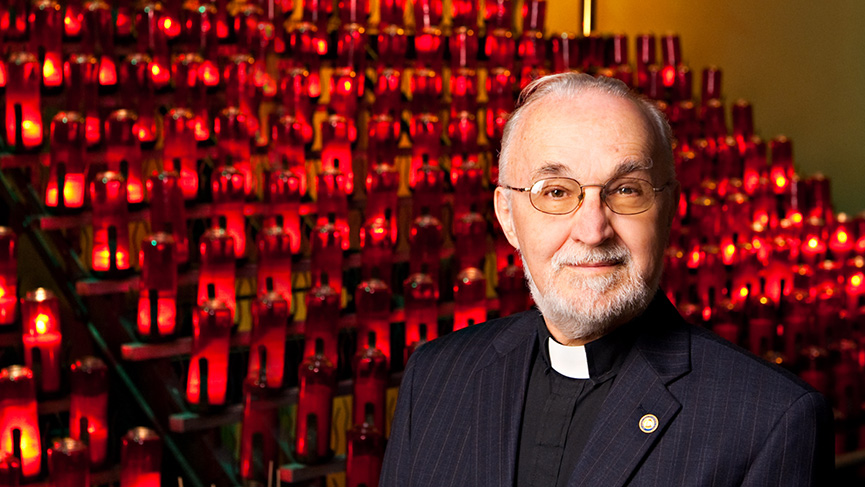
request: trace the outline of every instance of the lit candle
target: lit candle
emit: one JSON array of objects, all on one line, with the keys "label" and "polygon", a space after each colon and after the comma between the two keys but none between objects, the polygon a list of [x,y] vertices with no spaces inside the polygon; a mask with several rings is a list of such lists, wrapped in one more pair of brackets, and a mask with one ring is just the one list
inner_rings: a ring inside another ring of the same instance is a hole
[{"label": "lit candle", "polygon": [[[373,408],[367,407],[367,418],[361,423],[356,425],[347,432],[348,447],[346,461],[346,487],[358,487],[376,485],[380,476],[385,447],[385,439],[378,426],[372,417]],[[372,406],[369,402],[366,406]],[[359,401],[356,396],[355,401]]]},{"label": "lit candle", "polygon": [[69,57],[65,63],[64,68],[66,89],[67,107],[84,115],[86,127],[86,139],[89,147],[94,147],[100,143],[102,130],[99,111],[98,94],[98,65],[96,57],[88,54],[77,54]]},{"label": "lit candle", "polygon": [[330,107],[333,112],[349,119],[354,119],[357,115],[357,107],[359,99],[363,96],[364,88],[364,78],[363,73],[359,74],[350,67],[339,67],[334,70],[331,76],[329,89],[330,95]]},{"label": "lit candle", "polygon": [[45,88],[52,91],[62,87],[63,83],[62,37],[63,31],[63,13],[60,5],[53,0],[40,0],[34,4],[28,20],[31,30],[29,48],[30,52],[43,54],[42,71],[42,83]]},{"label": "lit candle", "polygon": [[[368,149],[367,156],[370,168],[384,164],[391,166],[395,165],[398,148],[399,132],[400,134],[399,123],[393,116],[388,113],[391,109],[385,108],[384,112],[372,116],[369,122],[367,145]],[[369,173],[366,180],[369,186]]]},{"label": "lit candle", "polygon": [[160,437],[152,430],[142,427],[138,427],[130,430],[122,437],[121,456],[120,483],[121,487],[159,487],[161,483],[161,474],[162,442]]},{"label": "lit candle", "polygon": [[[400,68],[404,66],[408,45],[408,39],[403,29],[397,25],[391,24],[385,26],[382,20],[377,39],[377,46],[379,54],[379,59],[386,60],[387,66],[379,66],[379,70],[386,69]],[[400,14],[400,23],[402,20],[402,14]]]},{"label": "lit candle", "polygon": [[280,410],[273,405],[271,394],[264,381],[257,378],[249,378],[244,383],[244,403],[240,442],[240,473],[242,478],[253,483],[269,484],[272,480],[267,477],[273,472],[269,467],[275,465],[279,460],[279,420],[277,414]]},{"label": "lit candle", "polygon": [[352,363],[353,377],[352,391],[353,397],[353,424],[358,425],[368,422],[372,424],[385,424],[386,406],[386,392],[389,373],[388,358],[377,345],[378,336],[375,332],[369,331],[363,334],[359,329],[358,338],[363,344],[355,355]]},{"label": "lit candle", "polygon": [[320,220],[313,230],[312,241],[311,272],[315,282],[321,282],[323,275],[328,275],[330,285],[338,295],[342,290],[343,253],[348,247],[348,225],[338,224],[335,214],[330,213],[324,221]]},{"label": "lit candle", "polygon": [[122,175],[126,182],[126,194],[128,203],[133,205],[143,203],[144,199],[144,185],[142,169],[142,156],[140,148],[140,142],[135,134],[138,121],[136,113],[126,110],[116,110],[109,115],[105,123],[105,161],[108,166],[108,170],[116,172]]},{"label": "lit candle", "polygon": [[429,213],[428,207],[423,214],[414,219],[410,232],[410,251],[409,265],[411,273],[423,272],[429,274],[434,282],[439,282],[439,272],[441,264],[441,246],[443,239],[443,230],[441,221]]},{"label": "lit candle", "polygon": [[474,70],[465,68],[459,68],[452,72],[450,83],[451,109],[452,118],[449,124],[449,134],[452,129],[456,138],[452,145],[454,152],[476,151],[477,137],[478,130],[474,114],[477,110],[477,77]]},{"label": "lit candle", "polygon": [[146,184],[150,202],[150,227],[153,232],[164,232],[173,236],[174,244],[175,262],[180,265],[189,261],[189,242],[182,188],[183,181],[178,177],[176,172],[163,172],[149,177]]},{"label": "lit candle", "polygon": [[14,324],[16,319],[18,302],[17,293],[18,272],[16,245],[17,241],[17,236],[11,228],[0,226],[0,326]]},{"label": "lit candle", "polygon": [[374,334],[373,348],[378,347],[389,361],[392,356],[390,326],[390,305],[392,293],[388,285],[377,277],[373,277],[358,284],[354,294],[358,325],[357,324],[358,348],[361,351],[369,345],[365,339],[370,333]]},{"label": "lit candle", "polygon": [[253,138],[246,114],[236,106],[230,106],[220,111],[214,122],[214,129],[217,136],[217,143],[221,157],[225,162],[230,161],[234,171],[241,173],[243,177],[241,189],[243,190],[244,196],[251,193],[253,189],[253,169],[251,161],[251,150]]},{"label": "lit candle", "polygon": [[297,174],[290,169],[273,171],[268,174],[264,197],[268,210],[265,215],[264,227],[281,226],[288,240],[291,252],[295,254],[300,251],[301,238],[299,209],[300,205],[300,200],[305,191],[304,183],[305,179],[305,173]]},{"label": "lit candle", "polygon": [[200,266],[197,299],[197,303],[200,307],[210,300],[218,300],[226,304],[233,314],[236,306],[235,281],[235,265],[234,238],[222,229],[216,228],[205,231],[199,242],[201,267]]},{"label": "lit candle", "polygon": [[245,188],[246,174],[230,164],[217,169],[211,179],[213,204],[211,211],[212,227],[217,228],[224,228],[234,241],[234,247],[235,257],[239,259],[246,257],[246,220],[243,210],[246,193]]},{"label": "lit candle", "polygon": [[431,113],[424,113],[411,116],[410,134],[412,139],[410,179],[409,184],[413,189],[418,183],[419,174],[425,164],[437,168],[441,150],[442,122],[439,117]]},{"label": "lit candle", "polygon": [[63,438],[55,441],[48,451],[49,471],[54,487],[86,487],[90,485],[90,466],[88,448],[86,444],[71,438]]},{"label": "lit candle", "polygon": [[356,23],[347,23],[340,27],[338,32],[337,51],[337,66],[352,68],[362,73],[366,63],[366,36],[364,28]]},{"label": "lit candle", "polygon": [[257,272],[257,292],[260,297],[272,291],[290,301],[292,292],[291,281],[292,272],[291,267],[292,254],[291,235],[278,226],[270,226],[260,231],[257,240],[258,255]]},{"label": "lit candle", "polygon": [[87,445],[89,452],[89,462],[93,467],[102,465],[107,457],[108,431],[108,368],[99,358],[89,356],[72,363],[70,376],[71,392],[69,420],[71,437]]},{"label": "lit candle", "polygon": [[138,335],[143,341],[164,339],[173,336],[176,328],[177,286],[177,270],[175,242],[169,233],[158,232],[145,237],[141,243],[139,254],[139,262],[142,272],[139,282],[139,294],[137,320]]},{"label": "lit candle", "polygon": [[361,230],[360,238],[361,252],[361,273],[363,279],[369,279],[376,276],[385,282],[391,282],[395,239],[390,233],[393,226],[393,221],[390,210],[386,210],[386,214],[382,216],[376,216],[367,220]]},{"label": "lit candle", "polygon": [[54,117],[51,124],[51,146],[49,174],[44,196],[46,206],[50,209],[59,211],[74,210],[79,210],[83,208],[85,197],[85,176],[87,172],[87,166],[85,158],[86,140],[85,135],[85,122],[77,112],[58,112]]},{"label": "lit candle", "polygon": [[6,102],[5,130],[7,144],[19,152],[37,149],[42,145],[43,133],[40,92],[41,72],[36,56],[30,53],[22,52],[17,52],[10,55],[7,65],[7,76],[5,92]]},{"label": "lit candle", "polygon": [[211,300],[195,308],[193,315],[193,337],[186,391],[186,398],[191,405],[204,407],[224,405],[226,400],[229,360],[229,341],[233,322],[231,310],[221,301]]},{"label": "lit candle", "polygon": [[414,348],[421,343],[438,337],[438,302],[439,294],[437,284],[430,275],[423,272],[419,272],[410,275],[403,283],[403,290],[405,314],[405,345],[410,349]]},{"label": "lit candle", "polygon": [[290,295],[286,297],[273,292],[261,295],[252,304],[253,323],[250,342],[250,351],[247,378],[248,381],[260,381],[260,387],[272,389],[282,388],[284,372],[287,324],[290,319]]},{"label": "lit candle", "polygon": [[488,63],[491,68],[491,72],[494,70],[508,70],[513,69],[516,56],[516,42],[511,31],[507,28],[495,28],[488,32],[485,44],[485,53],[489,61]]},{"label": "lit candle", "polygon": [[354,183],[352,145],[357,140],[357,130],[353,120],[339,114],[335,114],[328,117],[321,125],[321,137],[322,141],[321,158],[321,168],[322,172],[335,169],[341,171],[345,177],[337,181],[340,190],[347,195],[353,193]]},{"label": "lit candle", "polygon": [[[21,474],[28,479],[38,476],[41,470],[41,445],[36,397],[36,386],[32,370],[19,365],[14,365],[0,370],[0,448],[4,453],[20,455]],[[14,443],[17,436],[18,444]]]},{"label": "lit candle", "polygon": [[306,357],[300,366],[299,375],[300,381],[295,430],[295,456],[299,461],[310,464],[325,461],[333,455],[330,446],[331,426],[336,367],[324,354],[324,343],[320,340],[315,340],[315,355]]},{"label": "lit candle", "polygon": [[196,128],[196,119],[191,110],[183,108],[173,108],[163,119],[163,166],[166,171],[173,171],[179,175],[179,184],[184,200],[192,200],[197,198],[199,187]]},{"label": "lit candle", "polygon": [[338,331],[337,326],[339,321],[340,307],[340,296],[329,284],[329,277],[325,274],[320,277],[320,283],[315,285],[306,295],[306,301],[307,317],[304,329],[305,347],[304,356],[311,356],[316,354],[315,344],[320,341],[323,347],[322,352],[331,364],[338,364]]},{"label": "lit candle", "polygon": [[0,486],[7,487],[19,487],[21,476],[21,462],[11,453],[0,450]]},{"label": "lit candle", "polygon": [[156,110],[154,85],[151,72],[153,61],[150,56],[142,53],[136,53],[126,57],[121,67],[121,95],[134,110],[138,117],[136,135],[142,144],[154,144],[157,138],[155,116]]},{"label": "lit candle", "polygon": [[454,331],[486,321],[487,314],[486,303],[486,280],[481,270],[475,267],[466,267],[457,274],[454,289]]},{"label": "lit candle", "polygon": [[404,20],[405,4],[405,0],[379,0],[380,26],[382,29],[390,26],[399,27],[403,26]]},{"label": "lit candle", "polygon": [[509,29],[512,27],[513,15],[513,0],[485,0],[484,23],[488,29]]},{"label": "lit candle", "polygon": [[[38,287],[36,290],[27,292],[21,304],[23,334],[22,335],[25,352],[25,363],[30,370],[38,371],[37,375],[39,380],[40,390],[47,393],[53,393],[60,390],[60,360],[61,332],[59,306],[59,301],[50,290]],[[38,349],[38,362],[34,355]]]},{"label": "lit candle", "polygon": [[130,253],[129,218],[127,206],[126,185],[123,176],[116,172],[107,171],[98,173],[90,184],[90,198],[93,209],[92,217],[93,233],[93,246],[91,256],[91,267],[94,272],[107,276],[116,276],[131,270]]}]

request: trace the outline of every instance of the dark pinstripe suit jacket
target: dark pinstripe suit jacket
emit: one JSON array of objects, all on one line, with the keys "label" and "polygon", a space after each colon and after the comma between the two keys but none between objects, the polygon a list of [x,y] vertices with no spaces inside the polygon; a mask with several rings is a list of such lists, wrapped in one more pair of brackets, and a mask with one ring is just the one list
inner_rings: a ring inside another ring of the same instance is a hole
[{"label": "dark pinstripe suit jacket", "polygon": [[[794,376],[751,355],[705,330],[687,324],[660,291],[646,313],[649,325],[627,357],[606,400],[568,485],[572,486],[773,485],[827,485],[833,460],[831,412],[823,397]],[[380,483],[382,487],[435,486],[513,486],[522,410],[539,312],[530,311],[465,329],[425,344],[410,359],[404,375]],[[660,424],[653,433],[643,433],[638,423],[645,414],[655,414]]]}]

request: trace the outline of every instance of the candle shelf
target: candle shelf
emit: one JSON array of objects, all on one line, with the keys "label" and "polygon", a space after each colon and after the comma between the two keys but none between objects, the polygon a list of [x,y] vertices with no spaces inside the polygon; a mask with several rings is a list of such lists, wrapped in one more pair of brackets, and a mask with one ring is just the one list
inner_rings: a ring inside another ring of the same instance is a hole
[{"label": "candle shelf", "polygon": [[306,465],[298,463],[292,463],[283,465],[279,467],[279,481],[285,483],[296,483],[310,481],[333,474],[345,471],[346,463],[346,456],[339,455],[324,464],[312,465]]}]

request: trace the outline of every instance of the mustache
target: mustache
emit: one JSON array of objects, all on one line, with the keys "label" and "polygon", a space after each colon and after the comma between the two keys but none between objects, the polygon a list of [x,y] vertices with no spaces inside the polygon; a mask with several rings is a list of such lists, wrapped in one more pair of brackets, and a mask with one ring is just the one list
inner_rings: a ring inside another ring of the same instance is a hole
[{"label": "mustache", "polygon": [[629,251],[625,246],[618,244],[610,244],[602,247],[592,248],[577,246],[573,246],[559,250],[552,256],[551,263],[554,271],[558,271],[566,266],[570,266],[588,265],[613,262],[620,264],[625,264],[629,263],[631,256]]}]

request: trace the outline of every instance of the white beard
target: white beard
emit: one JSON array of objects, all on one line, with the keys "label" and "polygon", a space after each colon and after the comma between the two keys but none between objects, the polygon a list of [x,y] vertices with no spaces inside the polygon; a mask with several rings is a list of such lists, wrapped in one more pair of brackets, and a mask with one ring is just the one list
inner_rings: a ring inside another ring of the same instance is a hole
[{"label": "white beard", "polygon": [[[525,276],[533,299],[548,325],[552,325],[568,338],[575,339],[597,338],[610,332],[617,326],[634,317],[646,309],[658,285],[661,276],[641,276],[634,266],[628,248],[614,242],[597,248],[591,248],[572,242],[555,253],[552,259],[550,272],[545,283],[545,294],[540,292],[531,275],[528,266],[524,265]],[[596,276],[565,276],[567,266],[606,261],[616,261],[621,264],[611,272]]]}]

